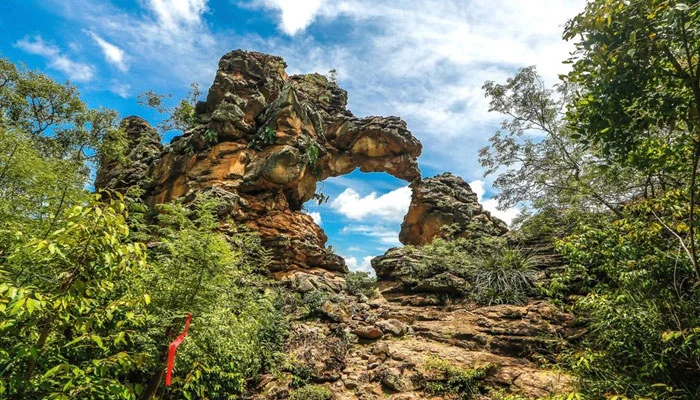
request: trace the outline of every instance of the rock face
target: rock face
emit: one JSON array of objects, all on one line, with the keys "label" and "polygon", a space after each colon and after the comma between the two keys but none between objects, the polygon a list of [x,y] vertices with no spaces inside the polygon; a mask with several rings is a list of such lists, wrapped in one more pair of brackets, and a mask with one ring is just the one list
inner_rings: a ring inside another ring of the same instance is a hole
[{"label": "rock face", "polygon": [[223,56],[206,100],[196,105],[197,125],[172,141],[170,145],[161,150],[154,142],[154,131],[143,120],[133,117],[125,119],[130,146],[126,164],[106,163],[98,176],[96,187],[123,190],[135,184],[146,190],[145,197],[150,204],[157,204],[205,190],[226,191],[233,219],[259,233],[264,245],[273,251],[275,262],[272,271],[317,268],[333,271],[347,271],[342,258],[326,250],[326,235],[300,207],[314,196],[317,182],[329,177],[347,174],[358,168],[365,172],[385,172],[409,182],[421,178],[416,161],[423,147],[408,130],[404,121],[396,117],[376,117],[358,118],[346,109],[347,93],[325,77],[318,74],[288,76],[285,71],[286,64],[282,58],[265,54],[235,50]]},{"label": "rock face", "polygon": [[413,182],[411,186],[413,193],[411,204],[402,224],[399,239],[404,245],[422,245],[427,244],[437,237],[443,237],[454,238],[458,237],[471,238],[475,236],[500,236],[508,231],[507,225],[502,221],[494,217],[479,204],[477,196],[463,179],[448,172],[435,177]]}]

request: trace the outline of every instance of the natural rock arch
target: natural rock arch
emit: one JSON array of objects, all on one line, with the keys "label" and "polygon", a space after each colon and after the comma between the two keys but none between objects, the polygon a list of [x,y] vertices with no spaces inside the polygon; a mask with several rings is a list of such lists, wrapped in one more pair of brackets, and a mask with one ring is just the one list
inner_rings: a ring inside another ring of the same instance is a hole
[{"label": "natural rock arch", "polygon": [[197,104],[196,111],[201,122],[163,148],[155,139],[155,133],[143,119],[128,116],[123,122],[129,141],[128,164],[105,163],[97,174],[96,187],[123,191],[135,184],[145,189],[145,200],[155,205],[207,189],[226,198],[233,219],[259,233],[264,245],[273,251],[275,260],[271,272],[319,268],[330,271],[347,272],[343,258],[326,250],[326,235],[310,216],[300,211],[302,204],[314,195],[317,182],[332,176],[347,174],[357,168],[366,172],[382,171],[409,182],[421,179],[417,159],[422,149],[420,142],[409,132],[404,121],[397,117],[355,117],[347,108],[347,92],[320,74],[287,76],[283,58],[260,53],[235,50],[223,56],[206,100]]}]

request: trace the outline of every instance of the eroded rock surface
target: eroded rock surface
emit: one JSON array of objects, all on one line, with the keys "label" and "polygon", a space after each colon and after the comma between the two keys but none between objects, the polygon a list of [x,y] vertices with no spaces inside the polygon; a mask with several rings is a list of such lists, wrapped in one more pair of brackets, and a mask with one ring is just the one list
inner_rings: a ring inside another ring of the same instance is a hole
[{"label": "eroded rock surface", "polygon": [[502,221],[494,217],[479,204],[477,196],[463,179],[450,173],[445,173],[434,177],[412,182],[411,187],[413,192],[411,204],[402,224],[399,239],[404,245],[424,245],[429,243],[437,237],[454,238],[471,238],[484,235],[497,236],[505,234],[508,230],[507,225]]},{"label": "eroded rock surface", "polygon": [[357,168],[366,172],[385,172],[409,182],[420,178],[417,160],[423,147],[408,130],[404,121],[396,117],[376,117],[356,118],[347,108],[347,93],[325,77],[318,74],[288,76],[285,71],[286,64],[282,58],[265,54],[235,50],[221,58],[216,76],[205,101],[197,104],[196,111],[199,124],[174,140],[162,151],[153,140],[153,130],[145,121],[133,117],[125,119],[128,136],[136,145],[130,146],[126,164],[106,163],[96,181],[96,187],[123,190],[135,184],[146,190],[146,200],[153,205],[213,188],[231,193],[229,202],[233,219],[259,233],[264,245],[274,251],[273,271],[316,268],[343,272],[347,270],[342,258],[326,250],[326,235],[300,207],[315,195],[317,181],[349,173]]},{"label": "eroded rock surface", "polygon": [[491,370],[482,382],[484,388],[482,399],[487,399],[500,390],[534,400],[555,393],[565,393],[571,389],[573,381],[568,375],[542,366],[540,360],[551,356],[567,337],[576,335],[571,316],[561,312],[547,302],[535,300],[521,306],[503,305],[480,307],[471,305],[445,306],[410,306],[387,301],[381,296],[368,301],[358,297],[344,295],[329,299],[324,307],[342,318],[325,315],[317,321],[308,321],[294,328],[290,342],[292,364],[280,375],[263,379],[257,389],[255,399],[285,399],[294,390],[293,383],[300,373],[308,379],[308,384],[326,385],[334,395],[333,399],[459,399],[458,395],[431,395],[426,383],[436,372],[429,369],[430,362],[442,360],[452,366],[467,369],[490,366]]}]

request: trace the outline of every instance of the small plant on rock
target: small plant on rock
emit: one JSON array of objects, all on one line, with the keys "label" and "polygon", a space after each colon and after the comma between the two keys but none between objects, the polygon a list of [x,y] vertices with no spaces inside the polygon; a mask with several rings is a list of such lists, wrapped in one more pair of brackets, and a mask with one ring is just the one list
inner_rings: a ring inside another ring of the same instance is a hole
[{"label": "small plant on rock", "polygon": [[291,400],[328,400],[332,398],[332,394],[329,389],[323,386],[319,385],[309,385],[292,392],[289,398]]},{"label": "small plant on rock", "polygon": [[375,294],[375,290],[377,286],[377,282],[376,278],[371,276],[368,272],[360,271],[349,272],[346,278],[347,287],[349,292],[354,295],[359,295],[361,294],[371,298]]},{"label": "small plant on rock", "polygon": [[491,254],[481,257],[472,272],[473,290],[473,297],[478,303],[487,305],[498,304],[522,304],[533,288],[533,283],[536,273],[534,255],[518,248],[504,247]]},{"label": "small plant on rock", "polygon": [[484,379],[493,373],[498,368],[498,364],[488,364],[484,366],[476,368],[466,368],[454,366],[449,361],[436,357],[431,359],[424,364],[425,372],[425,391],[430,394],[439,396],[452,395],[464,400],[472,399],[486,390]]},{"label": "small plant on rock", "polygon": [[328,297],[326,293],[320,290],[313,290],[304,294],[302,300],[305,306],[308,310],[308,314],[311,315],[317,314],[321,309],[322,305],[327,301]]}]

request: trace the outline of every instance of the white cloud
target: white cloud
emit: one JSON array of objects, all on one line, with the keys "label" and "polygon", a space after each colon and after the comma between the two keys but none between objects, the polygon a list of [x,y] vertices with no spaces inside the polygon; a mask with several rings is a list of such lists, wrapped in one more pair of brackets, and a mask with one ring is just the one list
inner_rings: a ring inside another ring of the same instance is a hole
[{"label": "white cloud", "polygon": [[109,90],[113,93],[123,98],[128,98],[130,95],[131,85],[114,82]]},{"label": "white cloud", "polygon": [[94,69],[91,65],[73,61],[62,53],[61,49],[54,45],[44,42],[41,36],[26,37],[16,42],[14,46],[21,49],[26,52],[31,54],[38,55],[47,59],[49,67],[60,71],[66,75],[69,79],[78,82],[84,82],[92,80],[94,76]]},{"label": "white cloud", "polygon": [[344,257],[346,264],[351,271],[360,271],[369,272],[373,274],[374,272],[371,266],[371,260],[375,256],[365,256],[362,260],[362,262],[358,264],[358,261],[356,257]]},{"label": "white cloud", "polygon": [[86,31],[87,34],[98,44],[102,51],[107,61],[112,64],[116,66],[120,71],[125,72],[128,70],[128,67],[125,60],[125,53],[122,49],[117,46],[106,41],[95,33],[91,31]]},{"label": "white cloud", "polygon": [[511,207],[504,210],[499,209],[497,200],[493,198],[485,199],[483,197],[485,193],[485,183],[480,180],[475,180],[469,184],[476,195],[477,193],[478,200],[482,205],[484,209],[490,212],[491,214],[507,223],[510,226],[512,222],[522,211],[516,207]]},{"label": "white cloud", "polygon": [[[462,176],[479,176],[476,149],[486,145],[488,136],[497,130],[502,116],[488,112],[488,102],[481,88],[486,80],[503,81],[523,66],[536,65],[548,84],[556,84],[558,75],[568,71],[569,65],[562,64],[574,47],[561,39],[564,23],[584,8],[585,0],[436,0],[379,2],[372,0],[338,0],[323,2],[310,21],[303,19],[304,24],[341,22],[337,38],[328,43],[320,43],[307,36],[290,44],[284,41],[270,41],[271,49],[286,58],[291,68],[300,71],[338,69],[341,86],[348,90],[351,109],[358,115],[399,115],[407,121],[409,128],[426,146],[420,163],[442,170],[450,170]],[[260,0],[255,3],[259,7],[279,10],[278,0]],[[467,149],[475,156],[455,157],[457,149]],[[318,53],[324,58],[325,62],[318,62]],[[283,24],[281,13],[278,22]]]},{"label": "white cloud", "polygon": [[[227,51],[240,45],[231,44],[241,40],[241,36],[228,33],[215,36],[204,19],[206,13],[208,0],[141,0],[137,2],[142,9],[121,7],[119,2],[96,2],[88,0],[54,1],[48,3],[65,18],[97,37],[109,40],[107,49],[99,43],[106,58],[112,57],[117,68],[128,68],[135,78],[131,83],[136,92],[148,90],[165,91],[185,91],[189,83],[198,82],[207,87],[215,73],[218,59]],[[121,63],[118,50],[122,50]],[[80,9],[81,13],[75,13],[75,9]]]},{"label": "white cloud", "polygon": [[323,2],[322,0],[263,0],[257,5],[279,11],[279,24],[282,31],[289,35],[293,35],[307,28],[315,19]]},{"label": "white cloud", "polygon": [[322,218],[320,212],[311,212],[307,213],[309,214],[317,225],[322,225]]},{"label": "white cloud", "polygon": [[411,196],[411,190],[407,187],[403,187],[380,196],[373,192],[368,195],[363,197],[353,188],[347,188],[330,203],[331,208],[339,213],[352,220],[365,220],[371,218],[377,218],[383,221],[390,222],[401,222],[407,211],[410,204]]},{"label": "white cloud", "polygon": [[390,246],[402,246],[398,238],[399,232],[382,225],[349,225],[344,227],[341,231],[342,234],[358,234],[376,239],[379,243]]},{"label": "white cloud", "polygon": [[173,31],[181,29],[185,26],[197,25],[201,23],[201,15],[207,11],[207,4],[208,0],[147,0],[146,4],[154,13],[161,26],[168,30]]}]

